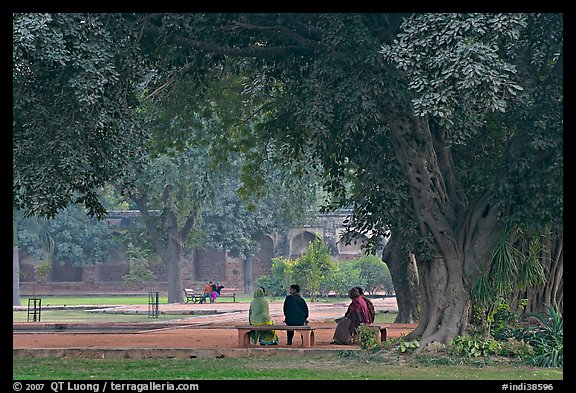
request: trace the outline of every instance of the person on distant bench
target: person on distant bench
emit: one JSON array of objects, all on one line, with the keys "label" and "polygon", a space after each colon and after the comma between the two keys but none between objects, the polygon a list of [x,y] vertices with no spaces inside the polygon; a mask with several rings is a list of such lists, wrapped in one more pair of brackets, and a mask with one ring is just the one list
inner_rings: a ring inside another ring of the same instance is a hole
[{"label": "person on distant bench", "polygon": [[212,301],[210,302],[214,303],[216,299],[220,296],[222,288],[224,288],[224,286],[219,284],[218,282],[214,282],[212,286],[213,289],[212,290],[211,297],[212,295]]},{"label": "person on distant bench", "polygon": [[205,303],[205,301],[209,296],[210,298],[210,303],[214,303],[213,302],[212,298],[213,284],[211,280],[204,288],[202,297],[201,298],[199,302],[200,303]]},{"label": "person on distant bench", "polygon": [[[296,284],[290,286],[289,293],[284,300],[283,309],[286,325],[295,326],[302,326],[308,323],[309,310],[305,300],[300,295],[300,286]],[[287,345],[292,345],[293,338],[294,334],[294,330],[287,330]]]},{"label": "person on distant bench", "polygon": [[[249,309],[249,325],[259,326],[272,325],[275,323],[271,319],[269,312],[269,304],[265,297],[265,289],[262,287],[258,287],[255,292],[253,300],[251,301]],[[260,343],[260,345],[278,345],[278,335],[275,329],[267,331],[252,331],[250,337],[252,344]]]}]

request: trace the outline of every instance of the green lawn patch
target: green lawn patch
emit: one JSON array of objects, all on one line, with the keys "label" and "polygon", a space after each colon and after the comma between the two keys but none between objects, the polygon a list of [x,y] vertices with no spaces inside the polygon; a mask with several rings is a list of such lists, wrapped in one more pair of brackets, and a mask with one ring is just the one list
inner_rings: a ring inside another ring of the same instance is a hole
[{"label": "green lawn patch", "polygon": [[104,379],[113,380],[140,380],[144,379],[161,380],[265,380],[269,379],[308,380],[505,380],[509,381],[514,380],[562,380],[563,370],[522,366],[514,363],[491,365],[424,365],[416,363],[401,363],[393,364],[366,359],[361,361],[354,357],[341,356],[336,354],[297,356],[280,356],[259,358],[173,359],[82,359],[60,358],[13,358],[13,379],[18,380],[75,380],[79,379],[92,380]]}]

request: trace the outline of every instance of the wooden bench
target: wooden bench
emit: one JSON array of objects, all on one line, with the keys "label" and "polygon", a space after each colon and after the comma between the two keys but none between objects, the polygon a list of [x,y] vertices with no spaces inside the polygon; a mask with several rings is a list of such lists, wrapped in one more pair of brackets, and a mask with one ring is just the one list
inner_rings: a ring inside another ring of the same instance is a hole
[{"label": "wooden bench", "polygon": [[190,302],[194,303],[198,303],[200,300],[202,296],[202,294],[196,293],[193,289],[187,288],[183,288],[186,303]]},{"label": "wooden bench", "polygon": [[236,288],[228,288],[224,287],[223,289],[222,287],[220,294],[217,298],[232,298],[234,303],[236,302]]},{"label": "wooden bench", "polygon": [[308,325],[300,326],[278,325],[265,325],[261,326],[245,325],[239,325],[235,327],[238,329],[238,345],[242,347],[251,347],[250,336],[251,331],[282,330],[286,331],[291,330],[300,333],[302,340],[302,347],[312,347],[315,343],[314,332],[314,328]]}]

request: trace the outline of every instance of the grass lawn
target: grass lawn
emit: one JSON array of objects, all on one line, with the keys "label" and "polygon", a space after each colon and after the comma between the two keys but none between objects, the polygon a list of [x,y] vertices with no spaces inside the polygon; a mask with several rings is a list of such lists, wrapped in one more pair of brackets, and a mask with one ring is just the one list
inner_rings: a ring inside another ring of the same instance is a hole
[{"label": "grass lawn", "polygon": [[271,380],[276,379],[309,380],[491,380],[542,381],[563,379],[563,370],[538,368],[509,363],[495,362],[491,364],[485,360],[467,364],[451,364],[433,365],[413,360],[402,361],[395,357],[387,360],[359,355],[348,355],[344,352],[322,355],[309,355],[239,358],[193,359],[96,359],[48,358],[13,358],[13,379],[18,380],[76,380],[80,379],[91,380],[145,380]]},{"label": "grass lawn", "polygon": [[[137,305],[148,304],[148,299],[146,294],[141,296],[42,296],[42,306],[40,318],[41,322],[52,323],[58,322],[60,323],[103,322],[146,322],[162,320],[165,321],[175,319],[187,318],[194,317],[190,314],[164,314],[160,313],[157,318],[150,318],[146,311],[142,314],[129,314],[94,312],[86,311],[79,309],[55,309],[55,310],[44,308],[50,306],[62,307],[87,306],[102,306]],[[13,322],[26,322],[28,318],[26,308],[28,301],[28,297],[21,297],[21,304],[25,308],[22,310],[13,311]],[[159,297],[159,304],[167,304],[167,297]],[[232,301],[232,299],[224,298],[218,302]]]},{"label": "grass lawn", "polygon": [[[42,306],[67,306],[90,305],[119,305],[142,304],[148,304],[148,298],[146,293],[140,296],[136,295],[122,296],[39,296],[42,300]],[[329,298],[319,298],[314,302],[323,303],[350,303],[350,298],[341,298],[331,297]],[[236,296],[236,302],[251,302],[254,296],[248,295],[240,294]],[[27,306],[28,302],[29,296],[21,296],[21,306]],[[218,303],[227,302],[233,302],[232,298],[223,297],[217,300]],[[159,296],[159,304],[167,304],[167,296]],[[268,299],[273,302],[283,302],[284,297],[274,297]],[[306,301],[310,303],[310,299],[306,297]]]},{"label": "grass lawn", "polygon": [[[40,321],[44,323],[103,323],[142,322],[165,321],[176,319],[187,318],[194,317],[189,314],[159,314],[157,318],[149,317],[146,313],[142,314],[123,314],[96,312],[89,312],[81,310],[42,310],[40,317]],[[26,311],[13,311],[13,322],[27,322],[27,315]]]}]

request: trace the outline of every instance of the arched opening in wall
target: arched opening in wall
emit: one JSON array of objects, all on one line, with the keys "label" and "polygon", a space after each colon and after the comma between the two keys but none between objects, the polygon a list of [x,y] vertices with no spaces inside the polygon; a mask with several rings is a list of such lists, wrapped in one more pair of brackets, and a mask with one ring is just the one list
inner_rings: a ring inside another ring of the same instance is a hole
[{"label": "arched opening in wall", "polygon": [[293,237],[290,243],[290,258],[294,259],[299,257],[301,255],[307,250],[309,243],[315,241],[317,236],[307,231],[303,231]]},{"label": "arched opening in wall", "polygon": [[263,235],[259,240],[260,244],[260,251],[254,255],[253,270],[253,280],[256,281],[260,277],[264,275],[270,275],[272,271],[271,269],[272,265],[272,259],[274,256],[274,243],[272,239],[267,235]]},{"label": "arched opening in wall", "polygon": [[351,244],[347,245],[346,246],[345,241],[342,237],[343,232],[339,233],[337,245],[338,249],[338,254],[343,256],[352,257],[361,256],[363,253],[362,246],[367,243],[368,240],[366,236],[362,234],[357,234],[354,240],[352,240]]},{"label": "arched opening in wall", "polygon": [[207,281],[214,280],[221,281],[226,280],[226,254],[225,252],[206,247],[195,250],[194,257],[194,262],[196,265],[197,276],[195,280],[209,282]]}]

